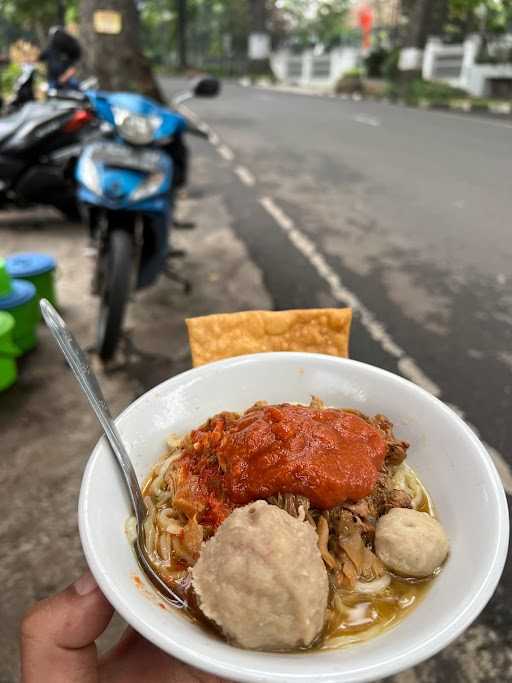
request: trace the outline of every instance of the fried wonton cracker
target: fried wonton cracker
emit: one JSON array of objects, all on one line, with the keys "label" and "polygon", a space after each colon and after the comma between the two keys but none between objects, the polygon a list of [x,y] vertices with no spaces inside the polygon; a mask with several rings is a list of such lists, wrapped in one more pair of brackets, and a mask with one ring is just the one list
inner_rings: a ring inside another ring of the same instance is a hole
[{"label": "fried wonton cracker", "polygon": [[340,309],[327,308],[280,311],[251,311],[223,314],[216,314],[192,318],[186,320],[193,363],[194,367],[225,358],[251,353],[273,351],[294,351],[313,352],[344,357],[348,357],[348,346],[352,313],[350,308]]}]

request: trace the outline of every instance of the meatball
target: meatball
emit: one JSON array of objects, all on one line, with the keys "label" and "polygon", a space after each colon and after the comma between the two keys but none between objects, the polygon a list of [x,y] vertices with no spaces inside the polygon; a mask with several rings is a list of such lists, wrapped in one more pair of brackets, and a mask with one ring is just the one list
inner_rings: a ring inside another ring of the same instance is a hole
[{"label": "meatball", "polygon": [[439,522],[427,513],[405,508],[393,508],[379,519],[376,527],[375,538],[375,547],[377,555],[387,568],[401,575],[419,578],[430,576],[443,562],[448,554],[449,546],[447,537],[444,530]]},{"label": "meatball", "polygon": [[248,649],[287,650],[310,645],[320,632],[325,620],[328,595],[328,578],[318,547],[318,536],[310,524],[296,519],[278,507],[259,500],[232,512],[219,528],[216,534],[203,545],[199,558],[192,571],[192,583],[202,612],[219,626],[228,639],[240,646]]}]

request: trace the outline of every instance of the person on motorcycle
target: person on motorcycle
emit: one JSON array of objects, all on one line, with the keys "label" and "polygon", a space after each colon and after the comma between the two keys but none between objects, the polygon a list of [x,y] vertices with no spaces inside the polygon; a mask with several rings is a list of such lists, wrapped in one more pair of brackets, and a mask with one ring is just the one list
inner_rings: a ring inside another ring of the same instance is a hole
[{"label": "person on motorcycle", "polygon": [[46,64],[47,70],[48,86],[53,89],[78,89],[79,85],[75,77],[76,71],[75,65],[79,61],[81,54],[81,48],[77,39],[68,32],[62,26],[54,26],[49,30],[47,47],[40,53],[40,60]]}]

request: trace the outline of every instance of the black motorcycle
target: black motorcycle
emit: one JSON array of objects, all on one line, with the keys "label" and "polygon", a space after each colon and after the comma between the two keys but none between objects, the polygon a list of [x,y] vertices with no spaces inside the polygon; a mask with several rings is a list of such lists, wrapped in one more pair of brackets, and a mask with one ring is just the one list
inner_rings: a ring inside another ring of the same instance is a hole
[{"label": "black motorcycle", "polygon": [[0,209],[12,206],[23,208],[38,204],[50,205],[60,210],[71,220],[79,219],[75,192],[74,175],[75,165],[81,150],[85,135],[95,128],[96,120],[87,106],[72,97],[59,99],[50,99],[44,103],[30,102],[14,113],[0,119]]}]

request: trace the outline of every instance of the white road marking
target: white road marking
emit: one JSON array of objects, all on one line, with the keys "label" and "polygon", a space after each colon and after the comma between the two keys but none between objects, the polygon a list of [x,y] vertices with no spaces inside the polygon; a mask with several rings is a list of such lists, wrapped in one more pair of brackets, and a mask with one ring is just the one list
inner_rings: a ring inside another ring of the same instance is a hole
[{"label": "white road marking", "polygon": [[[375,341],[388,353],[397,359],[398,368],[403,375],[436,396],[441,397],[441,388],[423,372],[412,358],[390,336],[383,325],[355,294],[345,287],[337,274],[330,266],[311,240],[295,226],[292,219],[275,203],[271,197],[260,197],[260,203],[288,235],[290,240],[316,269],[319,274],[329,285],[335,299],[349,306],[359,314],[361,322]],[[505,490],[508,494],[512,495],[512,469],[503,456],[493,447],[483,441],[483,443],[495,465]],[[234,158],[233,152],[225,145],[219,145],[216,150],[229,161]],[[241,174],[254,180],[254,177],[246,167],[237,166],[235,171],[242,181]],[[214,145],[220,142],[217,135],[211,130],[209,139]],[[464,420],[464,412],[456,406],[451,405],[452,409]],[[466,421],[468,425],[478,435],[478,430]]]},{"label": "white road marking", "polygon": [[316,269],[319,274],[330,286],[333,296],[339,301],[349,306],[360,315],[361,321],[372,337],[376,341],[392,356],[399,358],[406,356],[405,351],[399,347],[389,335],[383,324],[378,321],[373,314],[359,299],[356,295],[345,287],[337,274],[326,261],[322,254],[318,250],[312,241],[295,227],[293,222],[270,197],[263,197],[259,201],[267,211],[288,234],[290,239]]},{"label": "white road marking", "polygon": [[242,166],[237,166],[234,170],[237,175],[240,179],[242,183],[243,183],[247,186],[252,187],[254,186],[256,181],[254,176],[252,174],[246,167]]},{"label": "white road marking", "polygon": [[210,129],[209,137],[209,141],[212,145],[216,146],[220,144],[220,139],[218,135],[213,131]]},{"label": "white road marking", "polygon": [[[387,332],[385,327],[361,301],[357,296],[343,285],[338,275],[326,261],[313,242],[295,226],[293,221],[271,198],[267,196],[260,199],[261,204],[283,230],[287,233],[290,240],[315,268],[318,273],[329,285],[334,298],[344,304],[349,306],[359,314],[361,322],[372,338],[379,343],[384,350],[397,359],[398,368],[401,374],[437,397],[441,397],[441,389],[433,380],[429,378],[417,364],[391,337]],[[512,470],[506,460],[498,451],[488,444],[484,443],[497,469],[506,492],[512,495]],[[455,406],[451,406],[460,417],[464,418],[464,412]],[[469,424],[470,428],[478,434],[474,426]]]},{"label": "white road marking", "polygon": [[184,115],[197,125],[201,125],[201,120],[197,114],[184,104],[180,104],[182,105],[179,105],[178,109],[181,109]]},{"label": "white road marking", "polygon": [[427,376],[410,356],[402,356],[398,361],[398,367],[402,375],[406,376],[414,382],[428,391],[435,396],[439,397],[441,394],[441,388]]},{"label": "white road marking", "polygon": [[231,161],[234,159],[234,155],[231,149],[224,144],[223,144],[217,147],[217,149],[218,153],[227,161]]},{"label": "white road marking", "polygon": [[381,124],[379,120],[375,117],[370,116],[365,114],[358,114],[352,117],[354,121],[361,124],[368,125],[374,127],[379,127]]}]

